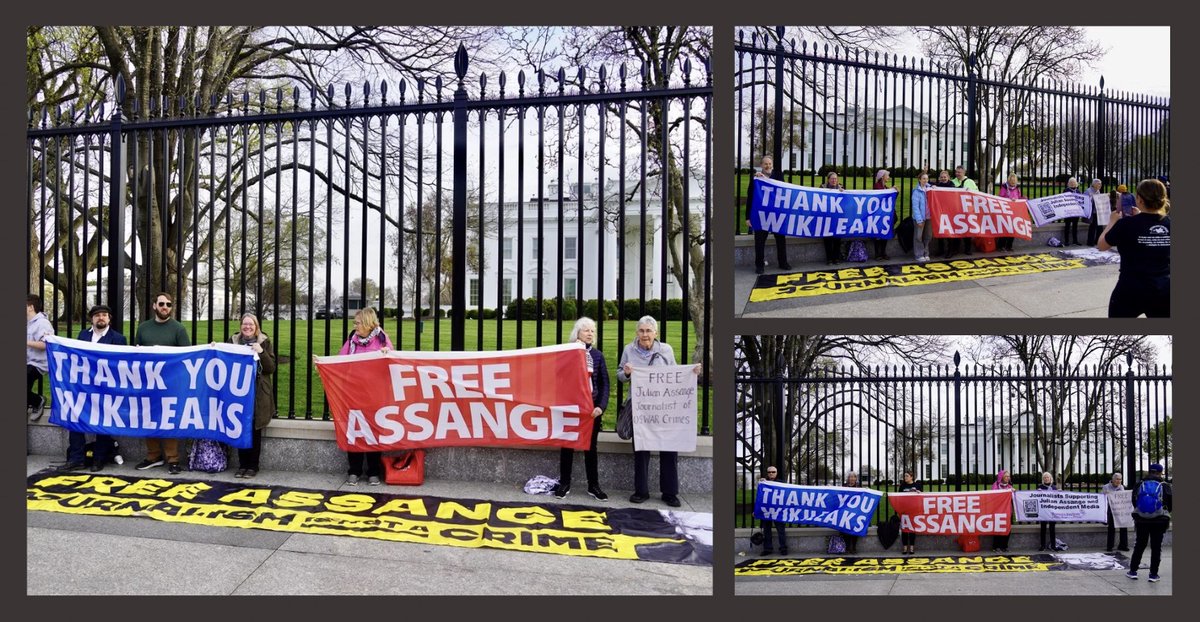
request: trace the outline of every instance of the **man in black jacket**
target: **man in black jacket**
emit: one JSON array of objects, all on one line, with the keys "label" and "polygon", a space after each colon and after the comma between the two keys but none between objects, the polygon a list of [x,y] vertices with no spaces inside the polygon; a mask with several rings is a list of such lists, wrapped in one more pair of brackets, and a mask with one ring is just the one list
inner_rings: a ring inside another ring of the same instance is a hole
[{"label": "man in black jacket", "polygon": [[[788,553],[788,549],[785,530],[783,523],[765,520],[762,521],[764,540],[761,555],[765,556],[773,554],[772,528],[777,529],[780,554],[786,556]],[[766,472],[766,477],[759,480],[772,482],[776,481],[778,473],[776,466],[768,466]]]},{"label": "man in black jacket", "polygon": [[[107,305],[99,304],[89,309],[90,328],[82,330],[76,338],[82,341],[114,345],[126,345],[127,341],[122,334],[111,328],[111,310]],[[66,471],[76,471],[85,469],[85,452],[86,436],[83,432],[69,431],[69,443],[67,463],[60,468]],[[104,434],[97,434],[93,452],[93,459],[90,472],[100,472],[112,457],[115,443],[111,436]]]},{"label": "man in black jacket", "polygon": [[[1170,523],[1170,512],[1172,508],[1172,487],[1163,481],[1163,467],[1159,464],[1152,464],[1144,480],[1132,489],[1132,497],[1134,509],[1133,516],[1135,524],[1136,542],[1127,574],[1128,578],[1135,580],[1144,550],[1149,542],[1151,552],[1149,582],[1157,582],[1163,536]],[[1139,496],[1144,496],[1143,502],[1139,505]]]}]

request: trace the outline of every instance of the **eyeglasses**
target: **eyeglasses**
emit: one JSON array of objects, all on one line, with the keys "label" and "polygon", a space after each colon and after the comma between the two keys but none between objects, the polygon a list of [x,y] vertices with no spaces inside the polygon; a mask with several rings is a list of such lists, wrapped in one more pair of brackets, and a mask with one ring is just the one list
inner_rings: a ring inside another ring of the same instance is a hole
[{"label": "eyeglasses", "polygon": [[171,308],[174,304],[170,302],[159,302],[158,301],[157,306],[162,307]]}]

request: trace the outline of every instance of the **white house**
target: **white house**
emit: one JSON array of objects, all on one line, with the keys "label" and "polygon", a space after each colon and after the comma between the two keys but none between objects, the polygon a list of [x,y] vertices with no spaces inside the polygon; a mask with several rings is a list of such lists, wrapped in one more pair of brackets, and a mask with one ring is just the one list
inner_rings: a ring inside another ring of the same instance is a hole
[{"label": "white house", "polygon": [[[817,169],[826,164],[838,166],[858,166],[921,167],[926,164],[966,162],[968,149],[966,129],[958,124],[939,124],[931,117],[903,105],[884,109],[852,107],[847,110],[831,111],[827,114],[805,112],[800,122],[793,126],[793,132],[800,140],[785,154],[783,169]],[[751,156],[757,162],[759,154]]]},{"label": "white house", "polygon": [[[575,299],[581,291],[583,299],[618,299],[618,278],[623,277],[623,299],[641,298],[644,277],[644,298],[655,299],[661,296],[661,275],[666,275],[668,298],[682,298],[682,291],[662,261],[662,198],[656,177],[647,182],[644,219],[641,190],[628,196],[635,187],[633,182],[626,180],[626,200],[621,202],[618,180],[607,180],[603,192],[603,218],[600,212],[600,190],[598,182],[584,182],[582,190],[583,236],[578,235],[581,212],[579,183],[572,183],[565,188],[563,202],[561,275],[558,260],[560,225],[558,221],[558,184],[549,185],[543,197],[542,236],[538,235],[538,200],[536,196],[524,202],[520,220],[517,201],[503,204],[503,237],[501,241],[499,223],[488,225],[482,244],[483,272],[468,270],[468,309],[478,308],[481,300],[485,308],[504,306],[519,295],[527,299],[537,297],[539,281],[544,299],[555,299],[561,289],[564,299]],[[689,221],[703,229],[705,204],[702,187],[693,180],[689,183],[688,202]],[[618,216],[623,208],[625,234],[622,254]],[[645,275],[639,274],[643,257],[645,261]],[[539,270],[539,249],[543,255]],[[502,290],[497,292],[499,276]]]}]

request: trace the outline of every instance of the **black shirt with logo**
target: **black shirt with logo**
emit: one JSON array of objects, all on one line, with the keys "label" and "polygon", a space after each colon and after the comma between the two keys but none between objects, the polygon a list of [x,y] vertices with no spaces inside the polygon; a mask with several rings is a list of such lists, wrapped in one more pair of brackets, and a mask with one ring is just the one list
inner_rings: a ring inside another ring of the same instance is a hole
[{"label": "black shirt with logo", "polygon": [[1121,278],[1138,277],[1156,278],[1170,275],[1170,218],[1143,212],[1130,217],[1124,217],[1117,221],[1105,235],[1106,243],[1117,248],[1121,258],[1120,271]]}]

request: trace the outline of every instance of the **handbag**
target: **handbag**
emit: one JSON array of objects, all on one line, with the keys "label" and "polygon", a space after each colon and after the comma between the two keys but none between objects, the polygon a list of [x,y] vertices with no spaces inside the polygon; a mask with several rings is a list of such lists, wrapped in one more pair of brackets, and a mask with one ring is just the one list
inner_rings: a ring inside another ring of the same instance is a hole
[{"label": "handbag", "polygon": [[393,455],[384,456],[385,482],[390,485],[422,485],[424,477],[424,450],[420,449],[402,451]]},{"label": "handbag", "polygon": [[616,431],[619,437],[623,440],[629,440],[633,438],[632,405],[631,398],[626,398],[619,409],[616,424]]}]

